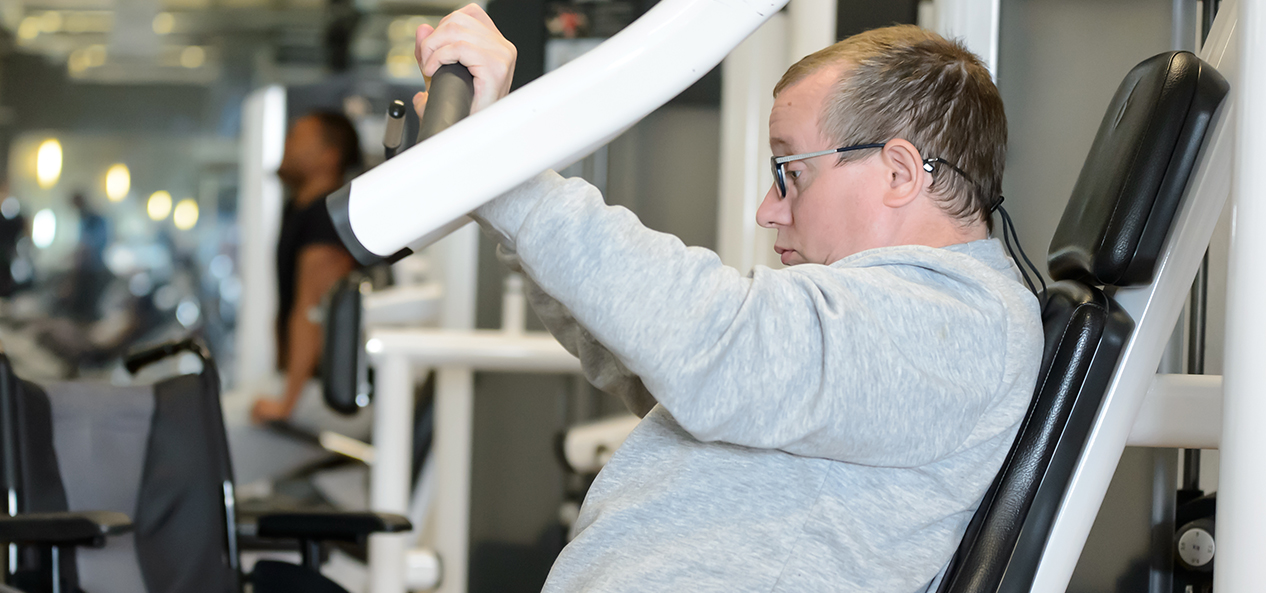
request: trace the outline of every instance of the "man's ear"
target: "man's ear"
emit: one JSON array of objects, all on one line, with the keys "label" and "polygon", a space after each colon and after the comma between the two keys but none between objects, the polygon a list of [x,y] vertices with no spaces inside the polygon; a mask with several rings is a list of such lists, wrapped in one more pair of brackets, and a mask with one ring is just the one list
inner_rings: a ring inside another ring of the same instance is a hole
[{"label": "man's ear", "polygon": [[883,201],[884,205],[893,208],[900,208],[912,202],[922,191],[928,183],[927,173],[923,168],[923,159],[917,149],[907,140],[896,138],[886,143],[881,152],[881,159],[887,178]]}]

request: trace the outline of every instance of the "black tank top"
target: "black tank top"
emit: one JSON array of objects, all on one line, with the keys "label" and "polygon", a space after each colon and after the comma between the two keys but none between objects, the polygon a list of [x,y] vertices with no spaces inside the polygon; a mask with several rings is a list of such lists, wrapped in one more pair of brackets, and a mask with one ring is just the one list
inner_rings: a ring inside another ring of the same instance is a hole
[{"label": "black tank top", "polygon": [[278,352],[277,369],[283,369],[288,355],[288,340],[289,318],[292,313],[297,289],[298,257],[305,247],[316,245],[333,245],[342,248],[342,244],[334,227],[323,197],[298,208],[293,200],[288,200],[284,208],[278,241],[276,262],[278,294],[278,312],[276,323]]}]

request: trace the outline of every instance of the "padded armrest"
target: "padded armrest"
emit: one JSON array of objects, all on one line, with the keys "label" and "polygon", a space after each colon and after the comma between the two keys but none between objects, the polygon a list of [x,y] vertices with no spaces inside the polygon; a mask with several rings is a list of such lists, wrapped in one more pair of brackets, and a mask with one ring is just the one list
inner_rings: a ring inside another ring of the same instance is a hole
[{"label": "padded armrest", "polygon": [[0,515],[0,541],[12,543],[65,546],[66,545],[100,547],[108,536],[124,533],[132,529],[131,520],[123,513],[108,511],[87,511],[83,512],[61,512],[21,514],[12,517]]},{"label": "padded armrest", "polygon": [[257,536],[267,538],[285,538],[320,541],[336,541],[359,542],[372,533],[396,533],[412,529],[411,523],[403,516],[386,513],[362,512],[302,512],[298,513],[280,513],[270,514],[259,517],[257,524]]}]

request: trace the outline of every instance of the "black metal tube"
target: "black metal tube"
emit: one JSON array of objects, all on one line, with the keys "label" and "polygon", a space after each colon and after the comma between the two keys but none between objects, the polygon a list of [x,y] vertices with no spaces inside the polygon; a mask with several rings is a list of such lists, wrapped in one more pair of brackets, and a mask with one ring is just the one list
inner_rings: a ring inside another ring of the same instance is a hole
[{"label": "black metal tube", "polygon": [[1203,9],[1201,33],[1201,44],[1206,40],[1211,29],[1212,23],[1219,7],[1220,0],[1203,0]]},{"label": "black metal tube", "polygon": [[[1207,250],[1193,283],[1189,298],[1187,374],[1204,374],[1206,342],[1208,275],[1209,258]],[[1199,490],[1199,481],[1201,453],[1200,449],[1185,449],[1183,453],[1184,466],[1181,483],[1184,490]]]},{"label": "black metal tube", "polygon": [[300,541],[300,548],[302,559],[302,565],[306,568],[318,572],[320,571],[321,563],[321,543],[316,540],[305,539]]},{"label": "black metal tube", "polygon": [[440,67],[431,79],[426,105],[419,126],[417,141],[421,142],[451,126],[470,114],[473,98],[473,77],[467,68],[460,64],[449,64]]},{"label": "black metal tube", "polygon": [[1190,294],[1190,309],[1188,331],[1187,374],[1204,374],[1205,370],[1206,330],[1209,257],[1207,251],[1193,283]]}]

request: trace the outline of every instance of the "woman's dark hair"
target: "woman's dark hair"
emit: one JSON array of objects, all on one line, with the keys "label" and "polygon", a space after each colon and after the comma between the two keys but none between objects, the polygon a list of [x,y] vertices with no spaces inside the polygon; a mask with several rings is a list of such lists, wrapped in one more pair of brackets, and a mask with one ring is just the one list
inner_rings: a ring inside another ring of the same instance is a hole
[{"label": "woman's dark hair", "polygon": [[317,111],[308,115],[313,118],[321,125],[324,139],[328,145],[339,151],[341,168],[346,173],[359,170],[363,165],[363,157],[360,146],[358,133],[350,120],[343,114],[332,111]]}]

